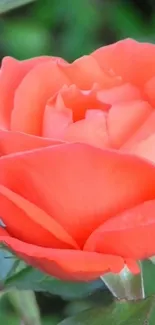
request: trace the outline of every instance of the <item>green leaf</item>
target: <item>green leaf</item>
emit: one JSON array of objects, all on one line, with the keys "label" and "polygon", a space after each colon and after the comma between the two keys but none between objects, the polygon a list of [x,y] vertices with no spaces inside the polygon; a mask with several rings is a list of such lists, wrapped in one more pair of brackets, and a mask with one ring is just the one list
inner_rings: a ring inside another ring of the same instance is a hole
[{"label": "green leaf", "polygon": [[[63,321],[58,325],[142,325],[146,324],[149,325],[153,325],[152,313],[154,302],[154,298],[147,298],[149,299],[133,302],[118,301],[105,308],[94,308],[83,312],[79,314],[74,317],[71,317]],[[155,324],[155,317],[154,320]]]},{"label": "green leaf", "polygon": [[24,325],[41,325],[41,322],[39,309],[34,292],[30,290],[28,291],[24,291],[12,290],[7,294],[9,300],[13,306],[17,314],[20,318]]},{"label": "green leaf", "polygon": [[145,260],[140,263],[141,267],[142,277],[143,282],[144,292],[145,297],[151,296],[151,295],[155,294],[155,264],[150,260]]},{"label": "green leaf", "polygon": [[35,0],[0,0],[0,13],[4,13],[5,12],[16,8],[29,3]]},{"label": "green leaf", "polygon": [[90,295],[95,291],[100,288],[103,288],[104,286],[103,282],[100,280],[95,281],[86,283],[82,282],[76,282],[62,281],[55,278],[49,276],[31,267],[26,267],[26,268],[22,270],[6,280],[5,283],[6,288],[10,288],[14,287],[19,290],[28,290],[30,289],[34,291],[42,291],[61,296],[67,299],[73,299],[82,298],[86,297]]},{"label": "green leaf", "polygon": [[13,288],[20,290],[31,290],[41,292],[47,292],[56,295],[58,295],[66,299],[77,299],[86,297],[90,295],[94,292],[105,287],[103,282],[100,279],[95,281],[89,282],[78,282],[62,281],[56,278],[47,275],[43,273],[38,270],[26,265],[23,261],[19,260],[14,254],[8,251],[5,247],[0,247],[0,283],[2,287],[6,290]]}]

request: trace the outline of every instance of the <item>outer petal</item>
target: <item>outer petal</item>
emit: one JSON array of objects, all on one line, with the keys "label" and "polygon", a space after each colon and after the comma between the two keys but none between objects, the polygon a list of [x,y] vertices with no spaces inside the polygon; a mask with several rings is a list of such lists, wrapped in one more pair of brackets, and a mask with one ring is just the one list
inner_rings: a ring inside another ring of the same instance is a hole
[{"label": "outer petal", "polygon": [[114,71],[106,71],[106,72],[102,70],[96,59],[91,56],[84,56],[76,60],[71,64],[69,64],[66,66],[61,65],[62,72],[63,71],[65,71],[72,82],[70,83],[78,85],[77,86],[77,87],[85,90],[89,90],[91,88],[94,83],[98,83],[100,86],[105,88],[106,89],[116,86],[121,84],[121,78],[117,76],[112,72]]},{"label": "outer petal", "polygon": [[92,55],[97,61],[101,68],[108,70],[112,69],[116,75],[121,76],[124,81],[133,83],[138,86],[142,86],[145,82],[155,75],[155,45],[153,44],[136,42],[135,40],[130,39],[126,39],[115,43],[101,48],[92,53]]},{"label": "outer petal", "polygon": [[34,149],[41,148],[62,143],[62,141],[54,139],[45,138],[31,135],[24,133],[9,131],[4,130],[0,129],[0,155],[7,155],[7,154],[30,150]]},{"label": "outer petal", "polygon": [[41,246],[64,248],[77,248],[77,246],[73,239],[66,232],[53,218],[33,204],[14,192],[5,187],[0,184],[0,213],[2,220],[6,226],[7,231],[12,235],[17,238],[23,240],[27,242]]},{"label": "outer petal", "polygon": [[2,64],[0,72],[0,127],[9,128],[11,115],[11,112],[13,108],[14,94],[16,89],[26,74],[35,66],[41,63],[52,59],[48,57],[41,57],[35,58],[28,60],[23,61],[19,61],[13,58],[9,57],[5,57],[2,61]]},{"label": "outer petal", "polygon": [[106,254],[110,254],[119,255],[125,258],[139,259],[143,259],[155,255],[155,200],[151,200],[143,203],[131,209],[125,211],[119,215],[112,218],[106,222],[101,226],[90,236],[85,245],[84,249],[88,251],[96,251],[100,253]]},{"label": "outer petal", "polygon": [[41,135],[42,127],[42,123],[45,106],[48,99],[53,95],[65,84],[70,84],[70,81],[66,75],[61,71],[60,66],[62,63],[62,61],[58,62],[51,59],[50,61],[40,64],[30,71],[23,80],[20,84],[17,90],[15,95],[14,108],[12,113],[11,124],[11,129],[14,131],[19,131],[31,134]]},{"label": "outer petal", "polygon": [[43,271],[64,280],[87,281],[95,279],[107,272],[111,272],[118,273],[122,270],[124,266],[124,262],[122,258],[118,256],[106,255],[95,253],[91,253],[82,251],[66,250],[44,248],[24,243],[16,239],[8,237],[0,236],[0,241],[8,245],[11,249],[17,253],[17,255],[33,266],[39,268]]},{"label": "outer petal", "polygon": [[0,183],[11,189],[47,212],[65,228],[70,235],[82,246],[93,230],[109,218],[119,213],[125,209],[130,208],[146,200],[155,199],[155,167],[137,157],[119,153],[115,151],[103,150],[83,144],[67,144],[44,148],[11,156],[5,156],[0,159]]}]

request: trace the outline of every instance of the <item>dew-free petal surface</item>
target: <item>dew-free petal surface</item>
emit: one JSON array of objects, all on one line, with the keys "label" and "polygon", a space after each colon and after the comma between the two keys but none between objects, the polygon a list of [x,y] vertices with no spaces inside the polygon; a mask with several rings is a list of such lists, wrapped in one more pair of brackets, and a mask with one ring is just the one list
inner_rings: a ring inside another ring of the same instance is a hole
[{"label": "dew-free petal surface", "polygon": [[104,70],[113,70],[115,74],[122,77],[123,81],[132,83],[138,86],[143,86],[146,81],[155,76],[155,48],[154,44],[138,42],[132,39],[124,39],[113,44],[102,47],[98,49],[92,53],[92,57],[95,58],[100,67]]},{"label": "dew-free petal surface", "polygon": [[139,127],[135,133],[131,135],[131,137],[125,142],[121,148],[122,151],[130,152],[131,151],[132,153],[132,148],[139,144],[143,141],[147,140],[150,137],[155,133],[155,110],[153,109],[151,113],[146,119]]},{"label": "dew-free petal surface", "polygon": [[26,74],[35,66],[43,62],[45,62],[52,59],[49,57],[44,56],[42,57],[38,57],[31,59],[20,61],[17,60],[11,57],[5,57],[2,61],[0,72],[0,127],[9,128],[10,125],[11,113],[13,109],[14,105],[14,99],[15,91],[18,86]]},{"label": "dew-free petal surface", "polygon": [[50,138],[46,138],[30,135],[25,133],[9,131],[0,129],[0,155],[5,155],[22,151],[32,150],[35,149],[49,146],[53,145],[57,145],[62,143],[62,141],[55,139]]},{"label": "dew-free petal surface", "polygon": [[83,89],[84,90],[88,90],[92,87],[94,83],[98,83],[102,88],[103,86],[106,90],[107,89],[111,87],[116,86],[121,84],[121,78],[120,78],[113,73],[113,71],[103,71],[95,58],[90,55],[80,57],[71,64],[66,65],[61,65],[61,69],[66,72],[69,78],[72,82],[72,84],[74,84],[79,88]]},{"label": "dew-free petal surface", "polygon": [[107,127],[107,117],[104,113],[104,112],[100,110],[88,110],[86,115],[87,115],[85,119],[76,122],[69,125],[64,131],[64,136],[61,138],[68,142],[77,142],[89,144],[99,148],[109,148],[111,147],[111,143]]},{"label": "dew-free petal surface", "polygon": [[113,87],[109,89],[103,89],[99,91],[98,90],[97,97],[101,102],[106,103],[112,105],[123,102],[126,102],[141,99],[142,97],[140,90],[136,87],[130,84],[130,83],[126,83],[124,84],[119,86]]},{"label": "dew-free petal surface", "polygon": [[94,251],[105,254],[109,254],[109,253],[120,256],[135,259],[135,260],[144,259],[149,257],[155,255],[155,240],[154,242],[155,234],[155,200],[150,200],[152,201],[147,201],[131,209],[127,209],[122,213],[112,218],[104,223],[104,224],[94,231],[87,241],[84,248],[87,251]]},{"label": "dew-free petal surface", "polygon": [[33,266],[39,268],[43,271],[49,274],[57,277],[64,280],[81,281],[89,281],[97,278],[107,272],[111,272],[118,273],[122,270],[125,264],[123,259],[121,257],[103,254],[93,253],[75,250],[65,250],[45,248],[25,243],[13,238],[5,236],[0,236],[0,241],[6,244],[20,257]]},{"label": "dew-free petal surface", "polygon": [[41,135],[42,127],[42,122],[45,106],[48,99],[53,95],[65,84],[70,84],[70,81],[65,73],[58,67],[63,63],[59,60],[59,66],[57,61],[52,59],[49,61],[38,65],[31,70],[25,77],[20,84],[16,92],[14,102],[14,108],[12,112],[11,123],[11,129],[14,131],[18,131],[25,132],[31,134],[37,135]]},{"label": "dew-free petal surface", "polygon": [[44,210],[63,226],[66,230],[77,242],[82,247],[90,234],[93,231],[106,220],[121,212],[126,208],[127,209],[141,203],[146,200],[154,199],[155,195],[155,166],[137,157],[108,150],[103,150],[87,145],[74,143],[48,147],[13,155],[5,156],[0,159],[0,184],[7,187]]},{"label": "dew-free petal surface", "polygon": [[108,133],[112,143],[113,147],[118,149],[121,146],[129,139],[133,136],[133,135],[142,125],[151,114],[153,110],[151,106],[146,102],[141,100],[137,100],[137,101],[126,102],[120,103],[113,105],[109,111],[109,113],[107,119],[107,125]]},{"label": "dew-free petal surface", "polygon": [[154,163],[155,163],[155,132],[154,134],[150,136],[144,140],[134,145],[128,149],[127,148],[127,152],[134,154],[138,156],[146,159]]},{"label": "dew-free petal surface", "polygon": [[4,223],[9,234],[21,240],[34,244],[41,246],[64,248],[77,248],[77,246],[73,239],[67,233],[54,219],[45,212],[33,204],[14,192],[4,186],[0,185],[0,215]]}]

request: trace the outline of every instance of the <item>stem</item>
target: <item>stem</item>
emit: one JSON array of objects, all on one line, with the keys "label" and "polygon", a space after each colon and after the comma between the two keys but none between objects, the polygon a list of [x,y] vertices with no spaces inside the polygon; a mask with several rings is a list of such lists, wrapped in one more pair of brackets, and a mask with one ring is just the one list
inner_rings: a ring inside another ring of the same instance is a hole
[{"label": "stem", "polygon": [[29,290],[25,291],[21,291],[13,290],[8,293],[8,298],[11,303],[15,309],[21,320],[21,324],[24,325],[41,325],[40,314],[36,299],[34,292]]}]

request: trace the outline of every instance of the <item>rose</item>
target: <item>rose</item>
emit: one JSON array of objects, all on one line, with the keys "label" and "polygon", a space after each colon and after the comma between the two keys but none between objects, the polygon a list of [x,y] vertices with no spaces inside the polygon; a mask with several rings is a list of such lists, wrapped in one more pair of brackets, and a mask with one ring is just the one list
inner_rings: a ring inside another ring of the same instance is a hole
[{"label": "rose", "polygon": [[89,55],[82,57],[70,64],[59,58],[42,57],[20,62],[11,58],[4,58],[0,74],[0,216],[6,227],[0,229],[0,240],[27,262],[50,274],[63,279],[84,280],[94,279],[109,271],[119,273],[126,264],[134,274],[139,271],[136,261],[151,256],[155,253],[155,244],[153,239],[155,235],[155,129],[155,95],[154,91],[155,81],[155,46],[151,44],[139,43],[132,40],[124,40],[115,44],[101,48]]}]

